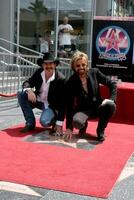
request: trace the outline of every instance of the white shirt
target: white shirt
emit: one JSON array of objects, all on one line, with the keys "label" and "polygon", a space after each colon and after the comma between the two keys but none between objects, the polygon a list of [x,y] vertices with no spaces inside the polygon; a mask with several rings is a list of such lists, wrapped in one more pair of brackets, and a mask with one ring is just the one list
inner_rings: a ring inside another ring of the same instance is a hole
[{"label": "white shirt", "polygon": [[[37,101],[39,101],[44,103],[45,109],[48,108],[49,105],[48,100],[48,93],[51,80],[52,82],[55,78],[55,71],[53,74],[46,82],[45,73],[45,71],[42,71],[41,75],[43,80],[43,82],[39,92],[39,95],[37,97]],[[63,122],[62,121],[58,121],[57,119],[56,123],[57,125],[62,126],[63,124]]]},{"label": "white shirt", "polygon": [[62,24],[61,25],[60,24],[58,28],[59,36],[59,45],[71,45],[71,34],[69,33],[64,33],[60,32],[64,29],[67,29],[71,31],[72,29],[73,31],[73,27],[69,24],[64,24],[66,25]]},{"label": "white shirt", "polygon": [[39,92],[39,95],[37,97],[37,101],[43,102],[45,106],[45,108],[48,108],[49,104],[48,103],[48,93],[51,80],[52,82],[55,78],[55,71],[53,74],[46,82],[45,73],[45,71],[42,71],[41,75],[43,80],[43,82]]}]

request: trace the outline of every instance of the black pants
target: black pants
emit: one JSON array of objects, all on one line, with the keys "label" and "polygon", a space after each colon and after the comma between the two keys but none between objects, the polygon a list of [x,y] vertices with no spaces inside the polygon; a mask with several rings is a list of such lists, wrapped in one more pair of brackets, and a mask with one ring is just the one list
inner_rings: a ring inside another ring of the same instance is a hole
[{"label": "black pants", "polygon": [[92,110],[82,111],[75,113],[73,117],[73,124],[74,128],[81,129],[82,129],[86,126],[87,120],[89,120],[95,118],[99,118],[98,120],[97,133],[99,132],[103,132],[107,125],[110,119],[114,113],[116,109],[116,107],[115,103],[111,101],[112,102],[107,102],[106,104],[102,105],[99,106],[96,110]]}]

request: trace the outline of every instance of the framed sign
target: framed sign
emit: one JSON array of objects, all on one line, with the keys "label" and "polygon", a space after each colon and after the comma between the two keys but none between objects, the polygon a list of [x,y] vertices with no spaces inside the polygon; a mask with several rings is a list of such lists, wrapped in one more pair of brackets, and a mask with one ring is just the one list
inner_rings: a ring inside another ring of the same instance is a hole
[{"label": "framed sign", "polygon": [[104,73],[108,75],[115,75],[121,77],[131,77],[132,75],[134,60],[134,27],[133,29],[134,23],[134,18],[132,17],[123,18],[119,17],[114,18],[110,17],[95,17],[93,23],[93,32],[92,53],[92,67],[96,67],[98,68]]}]

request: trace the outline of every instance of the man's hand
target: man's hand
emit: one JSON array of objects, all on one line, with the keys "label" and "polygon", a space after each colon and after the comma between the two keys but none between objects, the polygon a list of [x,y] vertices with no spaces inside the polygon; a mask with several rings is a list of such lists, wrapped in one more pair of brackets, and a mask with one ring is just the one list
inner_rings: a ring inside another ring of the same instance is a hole
[{"label": "man's hand", "polygon": [[55,128],[55,136],[62,136],[63,134],[63,127],[58,125],[56,125]]},{"label": "man's hand", "polygon": [[27,91],[28,99],[28,100],[32,102],[33,103],[37,102],[36,101],[36,97],[35,93],[31,90],[29,90]]},{"label": "man's hand", "polygon": [[63,33],[70,33],[70,30],[66,28],[64,30],[63,28]]},{"label": "man's hand", "polygon": [[67,129],[63,136],[64,140],[67,141],[71,140],[73,133],[73,131],[69,129]]}]

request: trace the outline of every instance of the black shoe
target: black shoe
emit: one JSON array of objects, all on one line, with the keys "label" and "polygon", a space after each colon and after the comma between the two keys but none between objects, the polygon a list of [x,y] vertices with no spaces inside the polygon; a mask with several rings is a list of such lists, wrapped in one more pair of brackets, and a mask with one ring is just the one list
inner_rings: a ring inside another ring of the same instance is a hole
[{"label": "black shoe", "polygon": [[99,132],[98,130],[97,132],[97,137],[98,141],[103,142],[105,140],[104,131]]},{"label": "black shoe", "polygon": [[20,130],[21,133],[24,133],[29,132],[35,129],[35,126],[26,125],[23,129]]},{"label": "black shoe", "polygon": [[105,139],[104,135],[100,136],[97,137],[97,138],[99,142],[103,142]]}]

